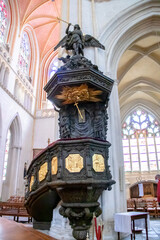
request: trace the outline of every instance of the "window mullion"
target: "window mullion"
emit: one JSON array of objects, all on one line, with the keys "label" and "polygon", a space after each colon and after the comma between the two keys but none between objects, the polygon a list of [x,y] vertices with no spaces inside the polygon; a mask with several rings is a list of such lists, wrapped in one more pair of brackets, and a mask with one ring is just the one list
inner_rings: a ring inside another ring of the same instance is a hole
[{"label": "window mullion", "polygon": [[149,172],[150,170],[150,166],[149,157],[148,146],[147,135],[145,134],[146,148],[147,156],[148,170]]},{"label": "window mullion", "polygon": [[138,151],[138,155],[139,169],[140,173],[141,171],[141,167],[140,160],[140,156],[139,143],[139,137],[137,132],[136,132],[137,146]]},{"label": "window mullion", "polygon": [[156,157],[157,169],[159,170],[158,157],[157,151],[157,147],[155,139],[155,135],[153,135],[154,142],[155,150]]},{"label": "window mullion", "polygon": [[130,136],[128,137],[129,143],[129,150],[130,160],[131,172],[133,171],[132,168],[132,161],[131,148],[130,139],[131,137]]}]

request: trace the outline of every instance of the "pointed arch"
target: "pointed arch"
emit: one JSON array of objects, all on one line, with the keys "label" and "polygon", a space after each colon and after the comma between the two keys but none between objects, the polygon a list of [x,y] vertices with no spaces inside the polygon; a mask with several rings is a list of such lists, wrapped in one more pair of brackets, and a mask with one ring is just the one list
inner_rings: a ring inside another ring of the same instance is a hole
[{"label": "pointed arch", "polygon": [[109,72],[112,76],[112,78],[117,79],[117,73],[118,65],[120,58],[126,49],[136,40],[146,34],[153,32],[159,32],[160,18],[160,8],[159,1],[156,0],[152,1],[147,0],[143,2],[139,2],[128,8],[117,16],[104,30],[100,36],[100,42],[105,42],[106,50],[109,52],[106,52],[107,59],[106,62],[106,72]]},{"label": "pointed arch", "polygon": [[133,172],[134,171],[156,171],[160,169],[160,123],[156,117],[150,111],[146,111],[143,107],[134,107],[126,117],[122,125],[122,135],[123,147],[124,161],[125,171]]},{"label": "pointed arch", "polygon": [[28,37],[30,46],[30,60],[29,71],[29,75],[30,81],[33,86],[36,86],[37,82],[35,82],[36,76],[38,74],[39,58],[39,51],[37,39],[34,29],[28,24],[25,24],[21,30],[21,39],[24,33],[26,33]]},{"label": "pointed arch", "polygon": [[3,175],[2,192],[1,196],[3,201],[6,201],[11,195],[15,195],[16,194],[18,182],[17,183],[20,158],[20,157],[22,142],[22,131],[20,118],[18,113],[11,118],[6,133],[6,139],[7,141],[8,132],[10,132],[10,138],[8,148],[8,150],[7,159],[5,153],[6,147],[5,145],[4,154],[3,167],[4,165],[3,171]]},{"label": "pointed arch", "polygon": [[[134,109],[141,108],[148,112],[150,112],[160,123],[160,115],[158,110],[156,113],[155,109],[159,106],[154,105],[152,102],[147,101],[147,102],[143,99],[137,99],[136,101],[132,102],[130,102],[121,109],[121,125],[129,114],[130,116],[130,113],[134,111]],[[154,108],[154,112],[153,110]]]},{"label": "pointed arch", "polygon": [[18,67],[21,73],[27,77],[29,77],[30,73],[31,59],[31,47],[29,39],[28,34],[24,31],[21,36],[21,40],[19,52],[18,63]]},{"label": "pointed arch", "polygon": [[18,113],[17,113],[11,118],[8,128],[9,129],[10,127],[13,135],[13,141],[12,141],[15,147],[17,147],[21,148],[22,144],[22,128],[20,118]]}]

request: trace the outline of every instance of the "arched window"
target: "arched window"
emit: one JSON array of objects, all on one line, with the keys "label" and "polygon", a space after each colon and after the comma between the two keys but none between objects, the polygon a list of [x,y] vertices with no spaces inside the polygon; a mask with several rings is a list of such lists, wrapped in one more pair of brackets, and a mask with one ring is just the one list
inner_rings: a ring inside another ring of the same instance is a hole
[{"label": "arched window", "polygon": [[[49,81],[51,78],[56,72],[58,68],[58,59],[56,58],[54,59],[53,60],[50,65],[49,67],[48,76]],[[51,101],[47,100],[47,109],[53,109],[53,103],[52,105]]]},{"label": "arched window", "polygon": [[3,0],[0,0],[0,42],[5,42],[7,31],[9,23],[9,15],[8,10],[6,4],[7,3]]},{"label": "arched window", "polygon": [[157,120],[149,113],[141,109],[137,109],[127,117],[122,127],[123,143],[124,163],[125,171],[150,171],[160,169],[160,126]]},{"label": "arched window", "polygon": [[30,63],[31,57],[31,50],[30,45],[29,38],[26,32],[24,32],[22,36],[20,47],[20,51],[18,61],[18,66],[21,72],[25,74],[27,76],[29,76]]},{"label": "arched window", "polygon": [[9,128],[6,141],[5,154],[4,162],[3,173],[3,181],[6,180],[7,167],[9,154],[10,143],[11,137],[11,132]]},{"label": "arched window", "polygon": [[48,75],[50,80],[53,75],[54,75],[58,68],[58,62],[57,57],[55,60],[54,58],[50,65],[49,70],[49,74]]}]

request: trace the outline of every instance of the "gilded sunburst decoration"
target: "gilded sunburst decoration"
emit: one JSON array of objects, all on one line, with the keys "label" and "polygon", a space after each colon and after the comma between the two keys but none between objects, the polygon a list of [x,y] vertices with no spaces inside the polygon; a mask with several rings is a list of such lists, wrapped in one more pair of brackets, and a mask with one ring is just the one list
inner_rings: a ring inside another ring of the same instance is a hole
[{"label": "gilded sunburst decoration", "polygon": [[101,101],[101,99],[97,97],[102,94],[102,91],[100,90],[94,90],[93,88],[89,88],[87,84],[81,84],[80,86],[76,86],[72,87],[64,86],[61,92],[61,94],[55,96],[56,98],[61,100],[63,101],[63,105],[75,103],[87,101],[92,102],[97,102]]}]

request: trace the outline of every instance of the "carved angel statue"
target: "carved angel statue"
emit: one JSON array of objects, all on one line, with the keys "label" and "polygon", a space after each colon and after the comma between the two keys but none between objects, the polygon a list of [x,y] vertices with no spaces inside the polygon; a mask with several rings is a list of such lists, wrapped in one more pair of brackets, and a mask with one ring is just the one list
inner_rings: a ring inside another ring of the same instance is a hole
[{"label": "carved angel statue", "polygon": [[83,35],[82,31],[81,30],[79,25],[78,24],[74,25],[74,29],[73,31],[69,31],[69,30],[71,23],[69,23],[67,28],[66,30],[66,34],[64,38],[58,43],[54,49],[55,50],[60,47],[60,46],[65,48],[67,50],[72,50],[74,55],[84,55],[83,50],[86,47],[97,47],[103,49],[105,49],[105,47],[96,39],[90,35]]}]

